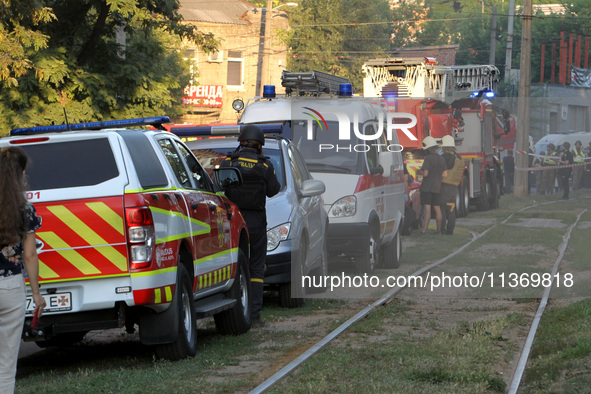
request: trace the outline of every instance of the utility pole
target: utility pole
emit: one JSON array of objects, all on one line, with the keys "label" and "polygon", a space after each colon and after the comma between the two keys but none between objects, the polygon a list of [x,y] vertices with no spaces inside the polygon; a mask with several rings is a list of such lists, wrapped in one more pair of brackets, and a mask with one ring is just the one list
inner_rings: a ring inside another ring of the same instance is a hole
[{"label": "utility pole", "polygon": [[[522,152],[529,152],[529,136],[530,94],[531,45],[532,27],[532,0],[524,0],[523,13],[523,22],[521,46],[520,69],[520,75],[518,101],[518,126],[516,140],[516,150]],[[529,194],[528,181],[529,171],[518,170],[515,175],[515,186],[514,190],[517,197],[525,197]],[[516,155],[516,167],[523,169],[529,166],[529,158],[528,154],[520,154]]]},{"label": "utility pole", "polygon": [[490,47],[489,60],[489,64],[493,65],[495,64],[496,40],[496,32],[497,24],[496,20],[497,14],[497,10],[496,6],[492,6],[492,15],[490,33]]},{"label": "utility pole", "polygon": [[268,0],[265,12],[264,24],[265,23],[264,31],[263,54],[261,70],[261,83],[260,92],[263,92],[263,86],[269,84],[270,45],[271,35],[272,12],[273,8],[273,0]]},{"label": "utility pole", "polygon": [[515,11],[515,0],[510,0],[509,4],[508,15],[507,42],[506,50],[505,69],[505,82],[508,82],[510,77],[511,68],[513,36],[514,13]]}]

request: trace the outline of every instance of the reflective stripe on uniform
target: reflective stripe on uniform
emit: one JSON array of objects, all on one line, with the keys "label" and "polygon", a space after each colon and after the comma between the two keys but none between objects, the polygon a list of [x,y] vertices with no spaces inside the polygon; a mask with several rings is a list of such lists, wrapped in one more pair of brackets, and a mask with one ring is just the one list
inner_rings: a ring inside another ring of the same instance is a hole
[{"label": "reflective stripe on uniform", "polygon": [[577,153],[577,149],[576,148],[572,150],[574,162],[579,163],[584,162],[585,154],[583,150],[581,149],[579,153]]}]

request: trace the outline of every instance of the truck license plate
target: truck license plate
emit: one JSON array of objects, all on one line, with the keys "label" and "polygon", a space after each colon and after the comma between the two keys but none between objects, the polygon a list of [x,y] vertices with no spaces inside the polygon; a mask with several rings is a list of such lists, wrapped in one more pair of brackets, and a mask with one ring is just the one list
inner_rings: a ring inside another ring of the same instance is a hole
[{"label": "truck license plate", "polygon": [[[71,292],[62,292],[64,293],[46,294],[42,294],[45,300],[47,305],[44,309],[44,313],[49,312],[68,311],[72,310],[72,299]],[[31,296],[27,296],[26,305],[26,313],[31,314],[35,307],[35,305]]]}]

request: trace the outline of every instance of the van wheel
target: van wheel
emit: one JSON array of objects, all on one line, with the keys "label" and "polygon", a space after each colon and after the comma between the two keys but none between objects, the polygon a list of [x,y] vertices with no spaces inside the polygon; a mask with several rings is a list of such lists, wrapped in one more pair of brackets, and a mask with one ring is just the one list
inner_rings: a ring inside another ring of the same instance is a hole
[{"label": "van wheel", "polygon": [[400,231],[398,231],[395,236],[393,240],[382,248],[382,258],[383,264],[385,268],[399,268],[402,252],[402,242],[401,238]]},{"label": "van wheel", "polygon": [[178,323],[179,327],[177,339],[173,342],[168,344],[158,345],[155,348],[156,356],[163,359],[174,361],[194,356],[196,354],[197,342],[196,320],[194,300],[192,285],[188,272],[180,261],[177,268],[177,283],[173,302],[178,302]]},{"label": "van wheel", "polygon": [[224,335],[239,335],[245,333],[250,329],[251,321],[250,315],[251,309],[251,293],[249,272],[247,266],[247,260],[243,250],[238,250],[238,259],[237,272],[232,286],[226,294],[228,298],[234,299],[238,302],[231,309],[223,311],[214,315],[214,321],[219,332]]},{"label": "van wheel", "polygon": [[358,273],[363,274],[371,274],[375,271],[376,266],[380,261],[380,253],[379,236],[375,233],[377,232],[375,229],[371,231],[368,246],[366,250],[363,255],[356,259],[356,266]]}]

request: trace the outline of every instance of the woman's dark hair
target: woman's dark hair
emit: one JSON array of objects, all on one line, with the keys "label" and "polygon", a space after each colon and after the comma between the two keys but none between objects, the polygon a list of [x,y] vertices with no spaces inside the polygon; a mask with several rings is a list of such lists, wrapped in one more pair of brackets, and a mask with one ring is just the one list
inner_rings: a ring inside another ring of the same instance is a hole
[{"label": "woman's dark hair", "polygon": [[0,148],[0,246],[5,245],[11,245],[17,242],[26,233],[25,222],[26,196],[25,198],[26,186],[23,174],[28,162],[28,157],[22,149],[15,147]]}]

